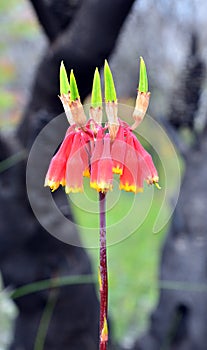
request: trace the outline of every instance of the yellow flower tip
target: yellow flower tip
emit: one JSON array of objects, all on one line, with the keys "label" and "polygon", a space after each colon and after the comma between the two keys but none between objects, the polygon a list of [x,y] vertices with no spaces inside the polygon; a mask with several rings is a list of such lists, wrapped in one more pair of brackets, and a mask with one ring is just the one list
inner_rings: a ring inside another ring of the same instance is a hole
[{"label": "yellow flower tip", "polygon": [[148,185],[152,185],[153,183],[160,191],[161,188],[159,184],[159,177],[157,176],[153,176],[155,177],[149,178],[147,180]]},{"label": "yellow flower tip", "polygon": [[108,340],[108,327],[106,317],[104,317],[104,323],[101,333],[101,342],[107,342]]},{"label": "yellow flower tip", "polygon": [[89,169],[85,169],[87,170],[84,170],[83,175],[85,177],[90,177],[90,173]]},{"label": "yellow flower tip", "polygon": [[90,182],[90,187],[97,190],[98,188],[97,183],[93,182]]},{"label": "yellow flower tip", "polygon": [[46,179],[45,182],[44,186],[46,187],[46,186],[50,187],[51,191],[53,192],[59,187],[60,183],[59,181],[57,182],[50,180]]},{"label": "yellow flower tip", "polygon": [[161,188],[158,182],[156,182],[154,183],[156,187],[160,190],[161,190]]},{"label": "yellow flower tip", "polygon": [[66,184],[66,182],[64,178],[63,180],[61,180],[60,184],[63,188]]},{"label": "yellow flower tip", "polygon": [[83,187],[71,187],[65,186],[65,192],[66,194],[75,193],[83,193]]},{"label": "yellow flower tip", "polygon": [[127,192],[132,192],[136,194],[137,193],[143,192],[143,188],[138,187],[134,185],[130,185],[127,183],[123,184],[121,183],[119,187],[120,190],[125,190]]},{"label": "yellow flower tip", "polygon": [[112,191],[113,187],[112,185],[104,182],[100,183],[92,182],[90,182],[90,187],[97,190],[99,192],[106,193],[104,192]]},{"label": "yellow flower tip", "polygon": [[114,174],[117,174],[122,175],[123,171],[123,169],[119,168],[119,166],[115,167],[113,167],[112,170]]}]

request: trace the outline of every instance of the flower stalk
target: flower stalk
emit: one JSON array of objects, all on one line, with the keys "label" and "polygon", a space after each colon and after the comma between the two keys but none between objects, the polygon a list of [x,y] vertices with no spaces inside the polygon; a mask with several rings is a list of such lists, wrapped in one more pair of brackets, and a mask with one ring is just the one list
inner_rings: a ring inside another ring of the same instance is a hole
[{"label": "flower stalk", "polygon": [[108,308],[108,283],[107,260],[106,237],[106,192],[99,192],[99,206],[100,212],[99,210],[100,218],[100,287],[100,339],[100,343],[99,350],[107,350],[108,334],[107,318]]},{"label": "flower stalk", "polygon": [[140,62],[140,77],[135,108],[133,113],[134,123],[132,127],[118,117],[118,106],[115,86],[112,73],[106,60],[104,70],[105,92],[105,109],[108,121],[104,126],[102,120],[103,109],[102,104],[101,79],[97,67],[95,71],[93,85],[90,111],[88,111],[91,119],[87,120],[80,97],[75,77],[72,69],[70,76],[70,84],[62,61],[60,69],[60,99],[63,105],[70,126],[60,147],[52,159],[45,180],[45,185],[50,187],[53,192],[61,185],[65,188],[66,194],[84,192],[83,177],[87,175],[90,179],[90,186],[97,191],[99,196],[100,242],[100,261],[99,272],[100,306],[99,350],[106,350],[108,341],[108,327],[107,323],[108,309],[108,282],[107,259],[106,222],[106,193],[113,190],[113,174],[117,174],[119,178],[119,189],[136,194],[143,191],[144,181],[159,188],[159,177],[151,156],[144,148],[132,132],[142,121],[148,108],[150,96],[148,89],[147,70],[142,56]]}]

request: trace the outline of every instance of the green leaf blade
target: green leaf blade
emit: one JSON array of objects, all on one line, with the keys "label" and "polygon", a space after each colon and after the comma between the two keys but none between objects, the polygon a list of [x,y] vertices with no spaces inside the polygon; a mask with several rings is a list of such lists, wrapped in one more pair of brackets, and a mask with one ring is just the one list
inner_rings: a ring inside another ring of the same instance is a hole
[{"label": "green leaf blade", "polygon": [[70,97],[71,101],[74,101],[80,98],[80,95],[79,94],[77,85],[76,80],[74,75],[73,70],[71,70],[70,77],[70,93],[71,93]]},{"label": "green leaf blade", "polygon": [[93,108],[102,107],[102,99],[101,84],[100,75],[97,67],[94,74],[93,84],[91,100],[91,105]]},{"label": "green leaf blade", "polygon": [[68,79],[67,74],[63,61],[61,61],[60,70],[60,92],[61,96],[63,94],[68,94],[68,93],[70,90],[70,85]]},{"label": "green leaf blade", "polygon": [[139,82],[138,91],[143,92],[148,92],[148,82],[146,66],[144,61],[142,57],[140,57],[140,67]]},{"label": "green leaf blade", "polygon": [[106,103],[108,102],[112,102],[117,100],[116,92],[113,77],[110,68],[107,61],[105,59],[104,72],[105,90],[105,99]]}]

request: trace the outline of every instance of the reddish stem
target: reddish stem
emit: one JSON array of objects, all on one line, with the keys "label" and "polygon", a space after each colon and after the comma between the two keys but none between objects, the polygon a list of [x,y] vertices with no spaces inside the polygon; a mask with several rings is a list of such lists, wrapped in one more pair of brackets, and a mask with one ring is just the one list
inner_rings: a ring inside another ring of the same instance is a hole
[{"label": "reddish stem", "polygon": [[99,192],[99,197],[100,219],[100,276],[101,280],[100,291],[100,345],[99,349],[102,350],[106,350],[107,348],[107,334],[104,341],[103,339],[102,332],[103,332],[104,324],[104,320],[105,318],[107,322],[108,302],[108,287],[107,264],[106,241],[106,217],[105,213],[106,209],[106,193]]}]

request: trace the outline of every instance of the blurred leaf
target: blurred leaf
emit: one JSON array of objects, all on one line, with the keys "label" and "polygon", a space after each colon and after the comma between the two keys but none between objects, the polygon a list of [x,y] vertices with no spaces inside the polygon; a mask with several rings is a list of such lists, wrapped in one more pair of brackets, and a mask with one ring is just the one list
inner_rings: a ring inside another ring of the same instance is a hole
[{"label": "blurred leaf", "polygon": [[38,281],[18,288],[11,292],[10,295],[11,298],[14,299],[36,292],[50,288],[55,288],[60,287],[65,285],[80,284],[91,283],[95,283],[96,279],[94,275],[75,275],[71,276],[66,276],[54,278],[46,280]]},{"label": "blurred leaf", "polygon": [[52,290],[49,295],[48,300],[42,315],[39,325],[36,338],[35,341],[34,350],[44,350],[44,347],[47,334],[50,322],[55,306],[57,302],[58,296],[58,292],[55,292]]},{"label": "blurred leaf", "polygon": [[14,64],[10,63],[8,60],[2,60],[4,61],[0,61],[0,70],[1,84],[7,84],[12,80],[16,77],[15,76],[16,73]]},{"label": "blurred leaf", "polygon": [[16,5],[17,3],[17,1],[15,0],[12,0],[8,1],[1,1],[0,4],[0,11],[2,14],[5,10],[6,13],[6,11],[10,11],[12,7]]},{"label": "blurred leaf", "polygon": [[23,150],[7,158],[0,162],[0,173],[10,168],[15,165],[19,162],[26,158],[26,151]]},{"label": "blurred leaf", "polygon": [[17,39],[25,39],[33,37],[38,34],[38,27],[35,22],[32,21],[28,19],[29,20],[27,20],[20,22],[14,22],[10,23],[9,30],[14,41]]},{"label": "blurred leaf", "polygon": [[9,92],[5,91],[1,91],[0,96],[0,106],[1,112],[8,110],[10,108],[14,107],[15,103],[16,103],[16,99],[15,95]]}]

